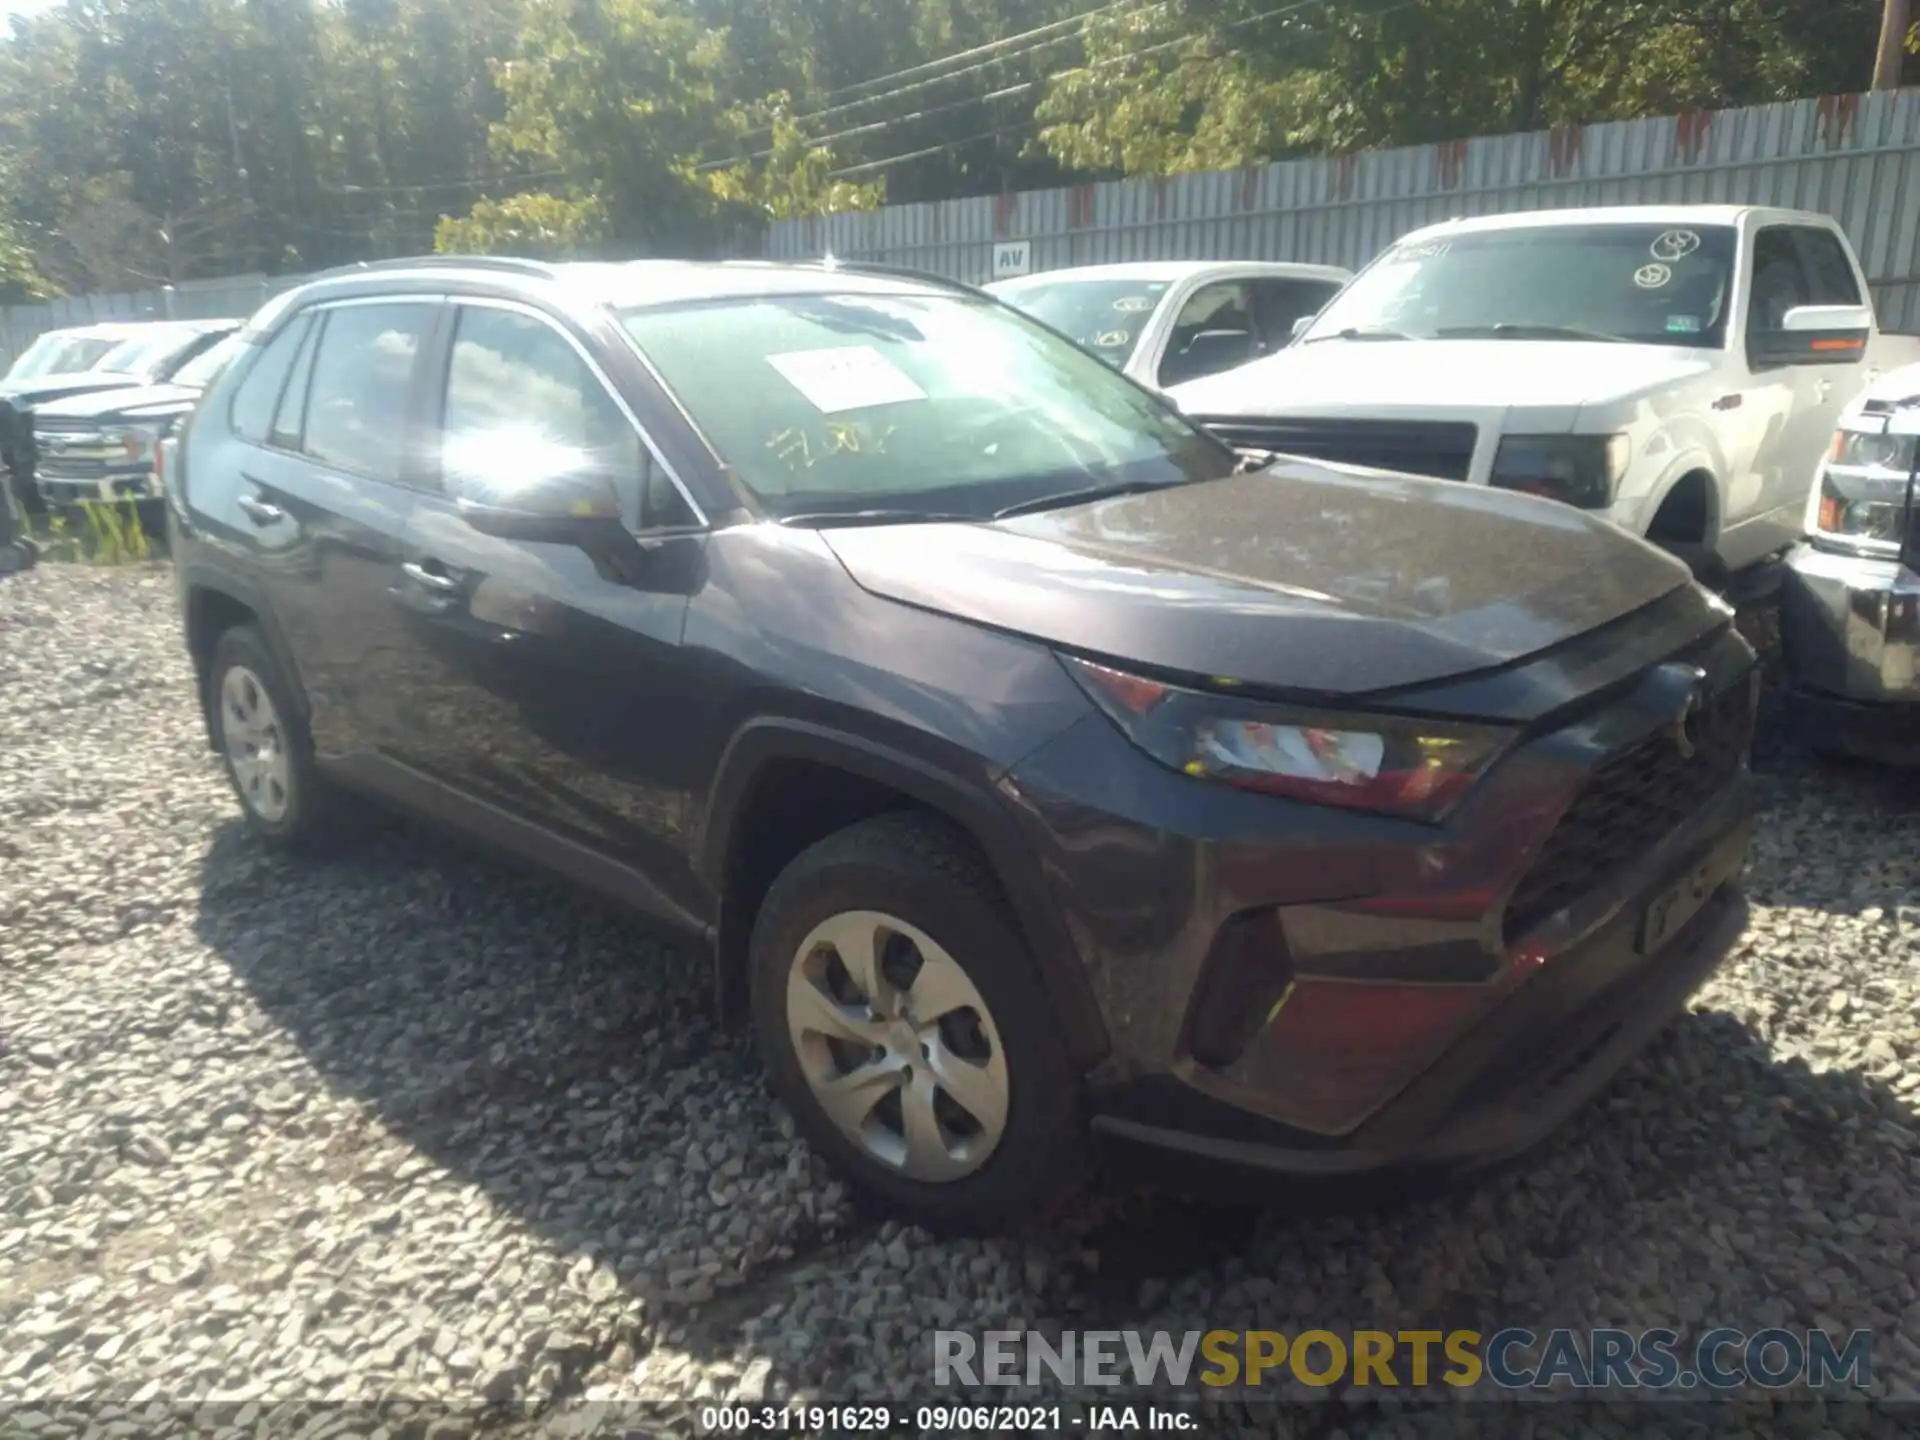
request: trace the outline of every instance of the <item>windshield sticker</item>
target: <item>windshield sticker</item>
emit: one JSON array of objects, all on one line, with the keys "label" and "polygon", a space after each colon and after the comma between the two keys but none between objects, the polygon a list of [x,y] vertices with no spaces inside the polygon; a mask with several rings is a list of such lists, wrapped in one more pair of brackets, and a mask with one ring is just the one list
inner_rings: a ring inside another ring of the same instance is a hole
[{"label": "windshield sticker", "polygon": [[769,355],[766,361],[823,414],[927,399],[925,391],[895,365],[871,346],[849,346]]},{"label": "windshield sticker", "polygon": [[1671,281],[1673,272],[1667,264],[1653,263],[1641,267],[1634,273],[1633,281],[1636,286],[1643,289],[1658,289],[1664,287]]},{"label": "windshield sticker", "polygon": [[1451,243],[1442,239],[1414,245],[1403,246],[1393,252],[1390,258],[1393,262],[1407,262],[1442,257],[1451,250]]},{"label": "windshield sticker", "polygon": [[1672,315],[1667,318],[1665,327],[1668,333],[1699,333],[1703,327],[1701,317],[1689,315]]},{"label": "windshield sticker", "polygon": [[1092,343],[1096,348],[1111,349],[1124,348],[1131,340],[1131,333],[1124,330],[1116,330],[1102,333],[1094,337]]},{"label": "windshield sticker", "polygon": [[1699,248],[1702,239],[1695,231],[1682,229],[1666,231],[1656,238],[1650,246],[1650,252],[1655,261],[1672,262],[1685,258]]},{"label": "windshield sticker", "polygon": [[1131,314],[1147,313],[1154,309],[1157,302],[1152,296],[1126,296],[1114,301],[1113,308],[1117,312]]}]

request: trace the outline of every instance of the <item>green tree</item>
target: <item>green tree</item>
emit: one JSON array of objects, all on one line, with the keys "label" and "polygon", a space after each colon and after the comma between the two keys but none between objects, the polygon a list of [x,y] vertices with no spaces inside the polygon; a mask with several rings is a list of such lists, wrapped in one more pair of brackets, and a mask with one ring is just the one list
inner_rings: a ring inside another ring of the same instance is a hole
[{"label": "green tree", "polygon": [[535,191],[497,200],[481,200],[463,217],[442,217],[436,229],[435,250],[450,254],[512,254],[554,259],[573,258],[589,254],[606,239],[605,215],[593,198],[571,200]]}]

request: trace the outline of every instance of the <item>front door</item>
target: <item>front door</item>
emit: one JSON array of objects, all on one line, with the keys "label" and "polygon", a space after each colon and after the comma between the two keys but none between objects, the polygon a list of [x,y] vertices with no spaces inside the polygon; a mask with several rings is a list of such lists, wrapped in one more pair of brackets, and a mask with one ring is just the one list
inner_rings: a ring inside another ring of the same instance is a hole
[{"label": "front door", "polygon": [[[692,533],[692,513],[577,338],[553,319],[521,307],[474,302],[456,309],[438,399],[441,488],[421,498],[411,518],[405,564],[425,585],[408,618],[417,657],[408,692],[415,721],[403,758],[471,797],[642,871],[679,905],[693,904],[694,882],[682,833],[692,710],[680,699],[695,680],[680,644],[692,575],[703,537]],[[630,531],[651,541],[653,563],[637,581],[604,576],[589,556],[571,545],[490,538],[466,524],[451,493],[484,490],[510,504],[513,486],[551,466],[583,462],[613,478]]]}]

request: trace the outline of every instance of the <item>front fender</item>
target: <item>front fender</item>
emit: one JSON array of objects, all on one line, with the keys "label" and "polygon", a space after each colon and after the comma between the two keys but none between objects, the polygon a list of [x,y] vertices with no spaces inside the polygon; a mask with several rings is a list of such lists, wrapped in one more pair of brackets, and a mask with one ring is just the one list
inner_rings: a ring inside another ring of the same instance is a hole
[{"label": "front fender", "polygon": [[[1042,981],[1062,1023],[1070,1054],[1080,1068],[1089,1068],[1108,1052],[1108,1038],[1081,957],[1063,921],[1048,903],[1037,857],[993,789],[994,775],[965,775],[933,758],[820,721],[786,717],[758,717],[741,726],[724,750],[695,843],[695,865],[700,878],[717,894],[724,894],[728,859],[737,841],[737,823],[757,779],[772,762],[801,760],[841,769],[902,793],[960,826],[978,845],[996,877],[1033,954]],[[725,934],[730,919],[722,910],[714,950],[718,967],[744,937]],[[727,976],[715,974],[724,1000]]]}]

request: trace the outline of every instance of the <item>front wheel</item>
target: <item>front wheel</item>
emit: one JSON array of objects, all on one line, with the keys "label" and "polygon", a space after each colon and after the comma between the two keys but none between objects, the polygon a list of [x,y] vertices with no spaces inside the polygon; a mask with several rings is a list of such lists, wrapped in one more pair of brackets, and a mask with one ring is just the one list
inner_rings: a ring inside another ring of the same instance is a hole
[{"label": "front wheel", "polygon": [[889,814],[836,833],[804,852],[778,877],[761,908],[752,939],[751,1003],[758,1046],[775,1087],[804,1134],[864,1195],[900,1217],[940,1233],[1004,1229],[1047,1208],[1076,1188],[1085,1150],[1077,1081],[1049,1002],[990,876],[962,835],[931,817]]}]

